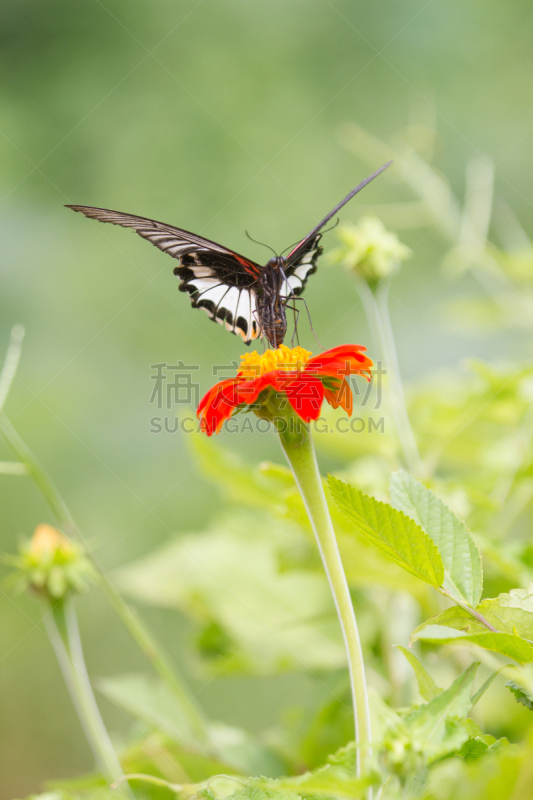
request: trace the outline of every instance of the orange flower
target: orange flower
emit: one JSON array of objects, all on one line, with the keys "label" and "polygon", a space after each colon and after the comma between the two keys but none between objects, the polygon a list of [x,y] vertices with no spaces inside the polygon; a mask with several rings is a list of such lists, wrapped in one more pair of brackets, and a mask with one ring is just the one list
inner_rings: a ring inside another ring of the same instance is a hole
[{"label": "orange flower", "polygon": [[300,347],[292,348],[282,345],[276,350],[267,350],[262,356],[255,351],[241,356],[241,367],[236,377],[218,383],[203,397],[197,409],[203,431],[210,435],[220,430],[224,422],[238,409],[254,410],[259,415],[273,419],[276,411],[280,411],[285,407],[287,399],[294,412],[306,423],[319,417],[324,398],[334,408],[342,407],[350,416],[353,408],[352,392],[345,378],[352,374],[362,374],[370,381],[372,361],[364,354],[365,347],[358,345],[344,345],[334,348],[314,357],[310,352]]}]

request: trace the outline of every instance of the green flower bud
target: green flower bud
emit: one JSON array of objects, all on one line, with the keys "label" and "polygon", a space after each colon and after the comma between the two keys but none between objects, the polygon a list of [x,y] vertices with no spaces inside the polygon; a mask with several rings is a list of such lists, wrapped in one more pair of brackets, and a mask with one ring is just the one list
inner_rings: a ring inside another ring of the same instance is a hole
[{"label": "green flower bud", "polygon": [[361,218],[358,224],[346,223],[338,228],[337,235],[342,244],[330,254],[330,263],[342,263],[348,270],[353,271],[367,282],[372,289],[382,280],[392,273],[401,262],[411,256],[411,250],[401,242],[396,234],[387,230],[379,218],[370,216],[366,216]]},{"label": "green flower bud", "polygon": [[92,565],[80,546],[69,539],[57,529],[47,524],[42,524],[37,526],[31,540],[22,545],[18,555],[6,559],[16,570],[13,583],[21,590],[30,588],[42,596],[54,601],[61,600],[72,591],[78,592],[84,590]]}]

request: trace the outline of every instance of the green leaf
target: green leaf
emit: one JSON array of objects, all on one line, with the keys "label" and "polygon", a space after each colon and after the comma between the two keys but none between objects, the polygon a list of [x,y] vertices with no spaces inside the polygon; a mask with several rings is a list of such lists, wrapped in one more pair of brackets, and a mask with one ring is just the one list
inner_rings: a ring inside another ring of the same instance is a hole
[{"label": "green leaf", "polygon": [[518,588],[506,593],[501,594],[496,598],[484,600],[476,609],[497,629],[511,633],[516,630],[520,636],[533,641],[533,583],[526,589]]},{"label": "green leaf", "polygon": [[117,704],[152,728],[161,731],[174,741],[181,743],[193,743],[198,744],[189,726],[187,719],[175,697],[171,693],[158,679],[141,674],[126,674],[102,679],[98,682],[98,686],[105,695],[113,702]]},{"label": "green leaf", "polygon": [[190,443],[198,460],[198,465],[207,477],[232,501],[242,507],[267,509],[280,500],[278,474],[274,480],[267,470],[263,471],[251,466],[245,462],[236,454],[219,446],[214,447],[204,434],[200,434],[190,437]]},{"label": "green leaf", "polygon": [[416,730],[418,736],[422,736],[429,741],[434,740],[441,741],[446,735],[445,725],[446,721],[455,718],[465,717],[471,706],[470,693],[479,663],[475,661],[456,679],[448,689],[444,690],[430,701],[411,712],[404,719],[405,725],[412,730]]},{"label": "green leaf", "polygon": [[209,782],[209,788],[203,788],[197,793],[206,800],[261,800],[301,800],[301,798],[339,798],[343,800],[362,800],[367,796],[368,788],[379,781],[379,776],[372,772],[363,778],[356,778],[356,747],[353,742],[328,758],[328,763],[315,770],[293,777],[284,777],[272,780],[264,777],[249,779],[244,786],[235,788],[235,783],[222,779]]},{"label": "green leaf", "polygon": [[405,569],[436,588],[442,585],[444,578],[444,567],[437,548],[428,535],[412,520],[401,512],[365,494],[336,478],[329,476],[328,480],[331,492],[338,506],[354,526],[357,532],[375,545]]},{"label": "green leaf", "polygon": [[514,681],[510,681],[505,684],[509,689],[515,696],[516,701],[524,706],[530,710],[533,710],[533,698],[526,690],[526,689]]},{"label": "green leaf", "polygon": [[469,666],[452,684],[448,689],[443,690],[430,701],[409,711],[401,718],[393,719],[384,731],[381,731],[376,745],[378,762],[391,774],[408,780],[410,775],[416,774],[421,777],[427,767],[444,758],[456,754],[470,738],[483,734],[471,720],[465,718],[471,706],[470,695],[478,664],[476,663]]},{"label": "green leaf", "polygon": [[255,782],[270,790],[282,790],[284,799],[297,791],[297,796],[312,797],[324,797],[353,798],[364,797],[369,786],[376,782],[374,776],[358,779],[354,777],[336,775],[329,765],[318,770],[293,778],[286,778],[270,782],[259,781]]},{"label": "green leaf", "polygon": [[468,633],[483,633],[487,632],[487,628],[464,609],[458,606],[453,606],[420,624],[412,633],[410,637],[410,645],[420,638],[423,631],[429,626],[444,626]]},{"label": "green leaf", "polygon": [[252,781],[251,783],[269,790],[283,790],[283,792],[297,792],[298,796],[315,797],[364,798],[369,787],[376,782],[376,776],[372,773],[364,778],[355,778],[356,766],[356,745],[352,743],[333,755],[329,755],[327,764],[313,771],[294,777],[283,778],[273,781],[266,781],[262,779]]},{"label": "green leaf", "polygon": [[472,707],[478,702],[488,689],[494,680],[504,667],[500,669],[495,671],[489,676],[471,699]]},{"label": "green leaf", "polygon": [[[186,750],[199,755],[205,754],[215,766],[217,773],[238,771],[250,774],[264,774],[276,776],[281,772],[281,762],[273,753],[242,730],[219,723],[212,723],[210,727],[210,737],[213,745],[207,747],[196,740],[190,731],[179,704],[174,697],[158,679],[142,675],[132,674],[103,679],[99,683],[99,687],[105,695],[153,730],[163,733]],[[214,754],[218,757],[219,761],[215,763]]]},{"label": "green leaf", "polygon": [[[257,781],[250,781],[244,788],[238,789],[229,796],[234,800],[301,800],[301,797],[294,791],[287,791],[277,786],[267,790],[263,789]],[[199,795],[204,797],[208,800],[212,800],[213,796],[218,800],[223,800],[227,795],[217,792],[215,787],[211,787],[214,791],[207,793],[200,791]]]},{"label": "green leaf", "polygon": [[[257,467],[252,464],[243,462],[232,453],[227,451],[217,443],[216,449],[203,435],[190,437],[201,468],[209,478],[229,499],[240,507],[260,508],[285,521],[289,519],[298,524],[301,536],[305,536],[316,561],[316,570],[322,572],[322,567],[305,507],[291,471],[286,466],[263,462]],[[385,585],[394,589],[406,591],[423,601],[427,588],[412,575],[390,560],[366,540],[354,537],[351,529],[346,533],[350,523],[333,502],[330,508],[348,580],[351,586]],[[291,568],[296,565],[284,557],[284,567]],[[286,537],[287,547],[291,546],[291,537]],[[311,568],[308,557],[305,569]]]},{"label": "green leaf", "polygon": [[496,633],[489,632],[469,634],[450,627],[439,625],[428,625],[420,633],[411,635],[414,641],[418,639],[438,644],[474,644],[489,650],[495,651],[520,663],[533,663],[533,644],[514,634],[496,632]]},{"label": "green leaf", "polygon": [[429,673],[428,673],[419,660],[411,651],[399,645],[396,645],[397,649],[400,650],[413,668],[417,681],[420,693],[424,700],[430,701],[444,690],[438,687]]},{"label": "green leaf", "polygon": [[445,571],[444,587],[453,595],[463,599],[471,605],[476,606],[481,596],[483,581],[483,574],[480,552],[464,523],[430,490],[406,472],[401,470],[392,475],[390,489],[392,504],[416,522],[428,535],[437,547],[442,559]]},{"label": "green leaf", "polygon": [[216,672],[270,674],[286,669],[329,669],[345,666],[345,652],[328,585],[322,570],[314,572],[304,569],[285,571],[279,569],[278,548],[295,534],[293,523],[277,521],[265,514],[245,513],[222,518],[208,531],[183,535],[135,563],[118,571],[117,584],[126,592],[143,601],[162,607],[178,609],[191,617],[198,625],[205,666]]},{"label": "green leaf", "polygon": [[466,761],[467,763],[476,761],[487,753],[489,746],[482,737],[471,737],[462,746],[458,752],[457,755]]},{"label": "green leaf", "polygon": [[[497,598],[487,598],[477,605],[475,610],[481,614],[487,622],[500,632],[518,635],[525,639],[533,641],[533,584],[526,589],[514,589],[507,593],[500,594]],[[457,629],[469,634],[478,633],[487,633],[487,628],[464,609],[457,606],[453,606],[423,623],[412,633],[411,642],[418,638],[418,633],[430,625],[443,625]]]}]

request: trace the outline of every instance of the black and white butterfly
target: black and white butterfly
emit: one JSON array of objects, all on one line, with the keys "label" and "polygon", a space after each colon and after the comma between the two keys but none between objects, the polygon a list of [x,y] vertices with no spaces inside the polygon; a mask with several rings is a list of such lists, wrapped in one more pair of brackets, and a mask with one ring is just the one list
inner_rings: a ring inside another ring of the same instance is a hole
[{"label": "black and white butterfly", "polygon": [[283,341],[287,330],[286,307],[289,300],[301,294],[309,276],[316,271],[318,259],[324,249],[320,245],[321,229],[347,202],[390,165],[390,161],[359,184],[303,239],[285,256],[273,257],[263,266],[221,245],[182,229],[146,218],[106,209],[76,205],[66,206],[90,218],[130,228],[164,252],[177,259],[180,264],[173,271],[181,280],[179,289],[189,293],[193,307],[204,309],[211,318],[232,332],[241,336],[246,344],[264,335],[273,347],[278,347]]}]

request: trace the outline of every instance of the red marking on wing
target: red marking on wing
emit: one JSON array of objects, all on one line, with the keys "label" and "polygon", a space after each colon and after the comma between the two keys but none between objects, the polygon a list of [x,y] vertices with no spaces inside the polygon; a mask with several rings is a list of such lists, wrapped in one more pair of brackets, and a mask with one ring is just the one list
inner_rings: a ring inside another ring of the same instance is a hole
[{"label": "red marking on wing", "polygon": [[287,259],[288,260],[293,253],[297,250],[306,239],[308,237],[304,237],[290,252],[286,257]]},{"label": "red marking on wing", "polygon": [[234,253],[232,254],[236,259],[244,268],[248,273],[256,277],[259,277],[259,270],[251,263],[246,259]]}]

